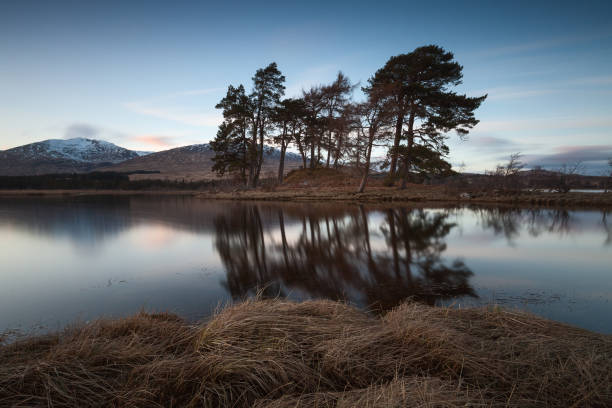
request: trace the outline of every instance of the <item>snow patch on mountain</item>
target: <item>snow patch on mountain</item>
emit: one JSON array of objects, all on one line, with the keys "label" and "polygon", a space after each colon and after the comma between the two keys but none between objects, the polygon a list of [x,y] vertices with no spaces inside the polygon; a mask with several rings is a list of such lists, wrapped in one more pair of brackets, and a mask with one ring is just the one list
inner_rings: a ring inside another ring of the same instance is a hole
[{"label": "snow patch on mountain", "polygon": [[[264,146],[264,156],[265,158],[276,159],[280,159],[281,152],[280,149],[276,148],[272,146]],[[301,156],[298,154],[289,151],[285,151],[285,160],[301,160]]]},{"label": "snow patch on mountain", "polygon": [[6,153],[21,155],[25,159],[33,160],[42,159],[60,159],[93,164],[102,163],[117,163],[139,156],[136,152],[120,147],[112,143],[100,140],[81,138],[74,138],[72,139],[51,139],[22,146],[7,150]]}]

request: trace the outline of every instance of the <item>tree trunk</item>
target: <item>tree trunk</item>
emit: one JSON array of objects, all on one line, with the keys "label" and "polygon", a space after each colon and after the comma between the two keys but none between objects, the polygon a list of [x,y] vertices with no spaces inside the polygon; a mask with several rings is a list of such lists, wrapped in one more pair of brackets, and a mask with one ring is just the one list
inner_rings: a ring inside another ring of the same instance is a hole
[{"label": "tree trunk", "polygon": [[254,187],[256,187],[258,183],[263,162],[264,146],[264,125],[262,120],[259,129],[259,142],[257,158],[257,162],[256,171],[254,179]]},{"label": "tree trunk", "polygon": [[287,139],[287,125],[286,121],[283,125],[283,128],[281,138],[281,146],[279,163],[278,180],[278,184],[282,184],[283,180],[284,168],[284,162],[285,154],[288,142]]},{"label": "tree trunk", "polygon": [[253,132],[253,136],[250,144],[248,148],[249,171],[248,180],[248,185],[251,189],[255,187],[255,168],[256,164],[255,162],[257,151],[257,128],[255,125]]},{"label": "tree trunk", "polygon": [[252,143],[251,149],[249,152],[249,178],[248,182],[250,188],[255,188],[257,184],[257,180],[256,173],[258,152],[257,151],[257,140],[259,128],[260,119],[261,115],[261,109],[262,108],[258,107],[257,112],[253,119],[253,124]]},{"label": "tree trunk", "polygon": [[343,137],[341,131],[336,134],[337,139],[337,143],[335,151],[333,167],[338,169],[338,164],[341,150],[342,146],[342,139]]},{"label": "tree trunk", "polygon": [[406,157],[404,157],[404,164],[403,168],[402,177],[401,189],[405,189],[407,184],[407,180],[409,168],[410,154],[413,145],[414,137],[414,123],[415,117],[414,106],[411,106],[411,111],[409,119],[407,136],[408,140],[407,145],[407,150]]},{"label": "tree trunk", "polygon": [[406,189],[407,185],[407,180],[408,170],[408,162],[407,158],[405,158],[402,171],[402,180],[401,184],[400,189]]},{"label": "tree trunk", "polygon": [[330,165],[330,156],[332,148],[331,149],[332,133],[330,130],[328,137],[327,153],[326,166],[328,169]]},{"label": "tree trunk", "polygon": [[405,110],[403,107],[399,110],[398,114],[395,127],[395,131],[393,147],[391,154],[390,172],[388,173],[392,176],[395,176],[397,169],[398,153],[397,151],[399,147],[401,139],[401,135],[405,116]]},{"label": "tree trunk", "polygon": [[297,144],[300,155],[302,159],[303,165],[303,169],[306,169],[307,167],[307,160],[305,152],[303,146],[301,142],[298,142]]},{"label": "tree trunk", "polygon": [[278,183],[281,184],[283,183],[284,169],[284,163],[286,148],[287,147],[285,142],[283,141],[281,145],[280,159],[279,162],[278,179]]},{"label": "tree trunk", "polygon": [[256,141],[253,141],[251,146],[249,148],[249,166],[248,183],[248,187],[253,188],[255,187],[255,177],[256,165],[255,161],[256,155]]},{"label": "tree trunk", "polygon": [[364,168],[364,172],[362,180],[359,188],[358,193],[363,193],[366,186],[367,180],[369,175],[370,163],[371,154],[374,138],[375,131],[371,128],[370,128],[368,141],[368,145],[366,150],[366,154]]},{"label": "tree trunk", "polygon": [[315,168],[316,159],[315,156],[315,144],[314,137],[313,135],[311,142],[311,147],[310,164],[310,168],[313,169]]}]

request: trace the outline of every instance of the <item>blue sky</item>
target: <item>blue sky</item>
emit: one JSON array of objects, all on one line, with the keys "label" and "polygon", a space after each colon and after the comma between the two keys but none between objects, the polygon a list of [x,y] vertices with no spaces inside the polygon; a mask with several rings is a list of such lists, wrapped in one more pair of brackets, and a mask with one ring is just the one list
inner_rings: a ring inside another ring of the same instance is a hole
[{"label": "blue sky", "polygon": [[259,2],[233,3],[129,1],[24,1],[0,2],[0,150],[49,138],[83,136],[108,140],[123,146],[141,150],[160,150],[181,145],[206,142],[214,136],[221,114],[213,108],[229,84],[249,83],[255,70],[275,60],[287,78],[287,96],[297,96],[303,87],[332,81],[339,69],[361,85],[390,57],[426,44],[438,44],[455,53],[456,58],[464,67],[464,83],[459,90],[473,96],[488,93],[489,97],[476,113],[481,122],[464,143],[451,134],[451,161],[475,172],[492,168],[511,153],[521,151],[528,163],[556,167],[582,159],[586,172],[602,172],[604,160],[612,154],[612,3],[604,1],[568,2],[513,1],[508,3],[467,1],[411,2]]}]

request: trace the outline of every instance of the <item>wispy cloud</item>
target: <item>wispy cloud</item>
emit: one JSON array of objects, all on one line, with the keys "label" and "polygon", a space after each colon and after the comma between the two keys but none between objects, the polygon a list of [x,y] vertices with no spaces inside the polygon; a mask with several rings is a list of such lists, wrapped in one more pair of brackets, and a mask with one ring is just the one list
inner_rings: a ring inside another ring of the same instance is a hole
[{"label": "wispy cloud", "polygon": [[544,164],[564,164],[579,161],[583,162],[602,161],[606,161],[610,158],[612,158],[612,145],[578,145],[576,146],[561,146],[556,148],[554,153],[542,155],[534,155],[530,156],[530,161],[536,161],[541,162]]},{"label": "wispy cloud", "polygon": [[538,96],[551,94],[560,92],[560,89],[546,89],[544,88],[536,89],[525,87],[501,87],[497,88],[493,88],[483,92],[478,92],[475,94],[481,94],[488,93],[487,101],[496,100],[504,100],[513,99],[532,98]]},{"label": "wispy cloud", "polygon": [[63,139],[83,138],[103,140],[117,143],[121,142],[129,138],[129,135],[123,132],[87,123],[73,123],[58,129],[63,135]]},{"label": "wispy cloud", "polygon": [[194,126],[215,127],[219,125],[222,121],[222,115],[209,105],[209,106],[190,107],[185,99],[181,105],[181,99],[189,97],[214,94],[221,92],[223,88],[208,88],[204,89],[197,89],[178,92],[149,99],[124,103],[123,106],[133,112],[140,114],[177,122]]},{"label": "wispy cloud", "polygon": [[487,101],[498,100],[531,98],[544,95],[557,94],[567,92],[574,92],[579,89],[582,92],[601,92],[603,87],[609,89],[612,84],[612,76],[604,75],[599,76],[589,76],[585,77],[569,78],[562,81],[539,81],[537,86],[528,83],[520,85],[505,86],[495,87],[473,91],[474,94],[488,94]]},{"label": "wispy cloud", "polygon": [[610,37],[612,34],[609,30],[596,33],[580,35],[567,35],[554,37],[546,39],[515,44],[481,50],[476,52],[475,55],[485,57],[490,57],[521,54],[529,52],[555,48],[567,45],[594,41]]},{"label": "wispy cloud", "polygon": [[612,85],[612,75],[604,75],[602,76],[593,76],[583,77],[567,80],[569,81],[563,82],[567,85],[590,85],[599,86]]},{"label": "wispy cloud", "polygon": [[102,129],[88,124],[80,123],[76,123],[66,127],[64,134],[64,139],[81,138],[96,138],[102,131]]},{"label": "wispy cloud", "polygon": [[184,91],[175,93],[167,96],[166,98],[185,96],[202,95],[212,94],[217,93],[224,91],[224,88],[216,87],[218,88],[211,88],[197,89]]},{"label": "wispy cloud", "polygon": [[525,155],[522,159],[531,166],[539,165],[545,168],[551,168],[556,169],[566,165],[573,165],[580,162],[586,172],[593,174],[598,174],[608,168],[608,161],[612,156],[612,145],[575,145],[571,146],[560,146],[554,149],[554,152],[550,154],[532,155]]},{"label": "wispy cloud", "polygon": [[141,114],[190,125],[195,126],[216,127],[222,122],[223,118],[221,114],[210,112],[209,113],[201,112],[196,109],[164,107],[147,106],[145,103],[139,102],[124,103],[125,107],[134,112]]},{"label": "wispy cloud", "polygon": [[484,120],[476,126],[477,131],[482,132],[515,131],[542,130],[569,129],[608,128],[612,128],[612,118],[607,116],[598,116],[596,117],[575,118],[567,117],[555,117],[511,120],[503,121],[496,121]]},{"label": "wispy cloud", "polygon": [[504,148],[517,145],[515,142],[508,139],[490,136],[477,136],[479,137],[470,138],[470,144],[478,148],[484,148],[497,149],[501,147]]}]

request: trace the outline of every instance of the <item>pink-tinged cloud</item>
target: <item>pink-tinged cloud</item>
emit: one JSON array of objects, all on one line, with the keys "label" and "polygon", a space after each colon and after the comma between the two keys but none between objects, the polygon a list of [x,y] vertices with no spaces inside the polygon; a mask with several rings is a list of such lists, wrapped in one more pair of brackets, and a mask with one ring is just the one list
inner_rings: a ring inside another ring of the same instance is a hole
[{"label": "pink-tinged cloud", "polygon": [[133,141],[143,143],[153,147],[162,148],[167,148],[173,146],[172,138],[167,136],[145,135],[132,136]]},{"label": "pink-tinged cloud", "polygon": [[582,154],[595,155],[598,157],[601,156],[601,153],[610,152],[612,149],[612,145],[592,145],[586,146],[574,145],[572,146],[563,146],[556,148],[557,154],[571,154],[573,155],[578,153]]}]

